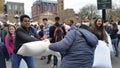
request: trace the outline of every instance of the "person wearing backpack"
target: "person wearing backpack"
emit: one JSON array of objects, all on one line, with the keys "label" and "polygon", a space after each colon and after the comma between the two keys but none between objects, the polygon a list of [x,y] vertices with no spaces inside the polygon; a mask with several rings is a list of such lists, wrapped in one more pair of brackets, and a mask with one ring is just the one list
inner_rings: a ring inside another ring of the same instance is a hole
[{"label": "person wearing backpack", "polygon": [[[63,25],[61,25],[59,21],[60,21],[60,18],[59,17],[55,17],[55,24],[54,25],[50,27],[49,31],[51,40],[50,42],[52,43],[57,42],[63,39],[66,34],[66,33],[65,29]],[[55,65],[53,67],[57,66],[57,64],[58,60],[56,56],[55,55],[53,61],[54,61],[53,65]],[[49,64],[51,60],[51,56],[53,55],[49,55],[48,58],[48,62]],[[63,55],[61,52],[61,57],[62,59]]]}]

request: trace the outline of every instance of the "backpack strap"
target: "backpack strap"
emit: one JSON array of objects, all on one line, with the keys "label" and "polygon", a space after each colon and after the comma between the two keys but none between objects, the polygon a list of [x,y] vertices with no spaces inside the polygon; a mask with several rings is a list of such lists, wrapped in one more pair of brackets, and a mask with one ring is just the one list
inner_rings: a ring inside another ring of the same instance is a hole
[{"label": "backpack strap", "polygon": [[80,32],[81,31],[77,29],[75,30],[76,34],[77,34],[81,37],[83,37],[89,46],[92,48],[88,41],[87,40],[87,39],[84,35],[84,34]]},{"label": "backpack strap", "polygon": [[77,30],[79,29],[75,29],[76,34],[77,34],[81,37],[83,37],[83,34],[79,31]]},{"label": "backpack strap", "polygon": [[83,34],[77,29],[75,30],[76,34],[77,34],[81,37],[83,37],[87,43],[89,46],[89,44]]},{"label": "backpack strap", "polygon": [[[81,37],[83,37],[83,34],[79,31],[77,30],[79,29],[75,29],[75,36],[78,35]],[[68,49],[69,51],[72,47],[72,45],[68,48],[64,54],[65,57],[67,53],[65,53],[68,52]],[[75,41],[77,39],[72,40]],[[75,42],[71,43],[73,44]]]}]

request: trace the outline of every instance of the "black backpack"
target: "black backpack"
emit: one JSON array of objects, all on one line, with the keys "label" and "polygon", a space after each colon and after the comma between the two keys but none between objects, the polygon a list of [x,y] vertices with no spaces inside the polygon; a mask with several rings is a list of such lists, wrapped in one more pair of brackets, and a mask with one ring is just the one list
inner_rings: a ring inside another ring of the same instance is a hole
[{"label": "black backpack", "polygon": [[57,42],[63,39],[64,37],[64,31],[62,27],[63,26],[55,26],[54,34],[54,38],[55,42]]}]

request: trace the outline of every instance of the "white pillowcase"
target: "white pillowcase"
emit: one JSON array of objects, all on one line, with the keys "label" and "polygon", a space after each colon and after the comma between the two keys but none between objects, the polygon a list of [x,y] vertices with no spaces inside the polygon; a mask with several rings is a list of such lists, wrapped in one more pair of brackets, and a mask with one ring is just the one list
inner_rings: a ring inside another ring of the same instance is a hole
[{"label": "white pillowcase", "polygon": [[46,56],[50,55],[51,54],[56,56],[59,57],[61,56],[59,52],[56,52],[49,49],[49,46],[43,55]]},{"label": "white pillowcase", "polygon": [[46,40],[40,41],[36,41],[32,42],[24,43],[18,51],[17,54],[24,56],[46,56],[50,54],[55,55],[59,57],[60,56],[59,52],[56,52],[49,49],[50,42],[47,38]]},{"label": "white pillowcase", "polygon": [[39,56],[45,53],[47,49],[50,44],[50,42],[47,38],[46,40],[40,41],[36,41],[32,42],[24,43],[18,51],[17,54],[24,56]]},{"label": "white pillowcase", "polygon": [[109,48],[105,42],[106,41],[103,41],[99,40],[98,44],[95,50],[94,57],[94,59],[93,68],[112,68],[111,59],[110,53],[110,49]]}]

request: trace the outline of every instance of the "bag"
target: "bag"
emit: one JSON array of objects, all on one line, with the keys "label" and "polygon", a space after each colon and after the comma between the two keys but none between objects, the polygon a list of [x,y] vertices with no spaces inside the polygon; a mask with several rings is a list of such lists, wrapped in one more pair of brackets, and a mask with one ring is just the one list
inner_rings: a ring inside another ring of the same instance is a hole
[{"label": "bag", "polygon": [[63,32],[62,26],[55,26],[54,36],[55,42],[57,42],[63,39],[64,35],[64,30]]}]

